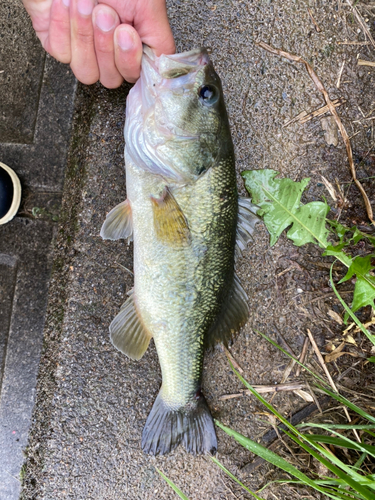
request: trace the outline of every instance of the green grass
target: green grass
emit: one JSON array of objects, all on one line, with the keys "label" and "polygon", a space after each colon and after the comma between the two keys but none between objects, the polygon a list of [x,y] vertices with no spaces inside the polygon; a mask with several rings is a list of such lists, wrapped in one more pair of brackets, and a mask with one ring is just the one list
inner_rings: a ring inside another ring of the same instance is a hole
[{"label": "green grass", "polygon": [[[217,421],[216,425],[246,449],[276,467],[288,474],[291,478],[281,479],[268,483],[257,492],[252,491],[233,474],[215,457],[211,457],[212,461],[226,474],[257,500],[264,500],[258,494],[273,483],[297,485],[307,487],[335,500],[375,500],[375,474],[368,473],[363,466],[367,458],[373,465],[375,461],[375,445],[366,442],[366,437],[375,438],[375,417],[370,414],[340,394],[331,390],[327,382],[319,375],[301,363],[270,338],[258,332],[265,339],[305,369],[315,380],[315,387],[349,409],[354,414],[367,423],[357,425],[343,424],[305,423],[294,426],[271,404],[260,394],[241,376],[230,362],[231,369],[243,384],[259,402],[263,404],[267,410],[273,414],[279,422],[285,425],[286,430],[280,430],[328,471],[330,476],[320,476],[315,472],[304,473],[289,461],[273,451]],[[345,462],[323,445],[328,445],[358,454],[356,462],[352,465]],[[173,489],[181,499],[189,500],[187,496],[162,473],[157,469],[161,475]],[[354,441],[343,433],[355,429],[363,432],[361,442]],[[311,429],[319,429],[320,433],[311,433]],[[322,429],[328,434],[321,434]]]}]

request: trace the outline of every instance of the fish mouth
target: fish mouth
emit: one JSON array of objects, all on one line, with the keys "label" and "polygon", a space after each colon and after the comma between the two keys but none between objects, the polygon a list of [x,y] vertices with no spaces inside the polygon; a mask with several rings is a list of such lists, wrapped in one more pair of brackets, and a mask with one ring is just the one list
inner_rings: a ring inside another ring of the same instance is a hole
[{"label": "fish mouth", "polygon": [[163,54],[157,58],[152,50],[148,46],[144,46],[143,51],[143,57],[142,64],[150,64],[158,74],[161,79],[174,79],[195,72],[203,66],[207,65],[210,61],[207,50],[204,47],[177,54],[167,55]]},{"label": "fish mouth", "polygon": [[[172,138],[176,141],[181,141],[198,140],[198,136],[180,128],[173,121],[166,119],[161,102],[162,94],[171,92],[177,95],[181,95],[192,90],[196,85],[197,73],[203,70],[210,62],[208,52],[204,47],[177,54],[156,56],[153,50],[150,47],[143,45],[142,72],[142,99],[144,122],[148,117],[152,116],[159,133],[166,140]],[[154,117],[157,109],[157,118]]]},{"label": "fish mouth", "polygon": [[152,104],[157,98],[160,93],[167,92],[182,93],[191,90],[194,86],[196,79],[197,73],[210,63],[209,55],[205,48],[201,48],[177,54],[156,56],[152,49],[147,46],[143,46],[142,71],[142,81],[145,91],[142,95],[143,103],[146,109],[152,106]]}]

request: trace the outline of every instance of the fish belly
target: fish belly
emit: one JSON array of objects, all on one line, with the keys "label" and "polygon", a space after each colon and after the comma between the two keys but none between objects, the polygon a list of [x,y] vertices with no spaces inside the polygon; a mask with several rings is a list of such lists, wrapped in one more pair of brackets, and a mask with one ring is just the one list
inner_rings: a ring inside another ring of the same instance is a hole
[{"label": "fish belly", "polygon": [[165,184],[142,172],[138,174],[132,168],[127,186],[132,186],[128,196],[132,206],[134,249],[134,298],[137,310],[144,324],[154,339],[162,371],[163,384],[161,390],[164,400],[172,407],[177,408],[185,405],[194,395],[199,387],[202,369],[203,347],[203,328],[206,318],[199,318],[194,308],[197,301],[198,289],[195,275],[199,264],[199,251],[194,252],[192,248],[166,246],[158,240],[153,223],[153,212],[150,196],[159,194]]}]

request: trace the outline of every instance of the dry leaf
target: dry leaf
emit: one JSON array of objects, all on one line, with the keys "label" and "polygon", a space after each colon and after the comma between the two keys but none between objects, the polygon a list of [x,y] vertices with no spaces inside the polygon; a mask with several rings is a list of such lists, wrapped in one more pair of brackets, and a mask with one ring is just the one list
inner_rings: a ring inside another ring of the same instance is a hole
[{"label": "dry leaf", "polygon": [[344,336],[344,338],[345,342],[350,344],[357,345],[357,344],[353,337],[351,336],[353,335],[348,334]]},{"label": "dry leaf", "polygon": [[338,144],[339,140],[338,135],[338,131],[334,116],[328,116],[321,119],[321,125],[324,132],[324,136],[325,140],[328,145],[333,145],[335,148]]},{"label": "dry leaf", "polygon": [[[342,325],[343,323],[343,321],[340,315],[334,311],[333,310],[329,310],[327,313],[329,317],[330,316],[333,319],[339,324]],[[323,178],[324,180],[324,177]],[[327,188],[328,190],[328,187]]]},{"label": "dry leaf", "polygon": [[314,400],[312,396],[307,392],[303,390],[294,390],[296,391],[292,391],[299,396],[307,402],[313,402]]},{"label": "dry leaf", "polygon": [[[373,325],[375,325],[375,317],[372,317],[371,320],[363,325],[366,329]],[[346,335],[348,331],[352,329],[353,326],[355,326],[355,323],[353,323],[347,327],[343,332],[343,335]],[[360,327],[357,326],[352,332],[353,334],[358,332],[361,330]]]},{"label": "dry leaf", "polygon": [[[332,353],[326,355],[325,358],[325,363],[327,363],[331,362],[335,360],[339,357],[341,356],[341,352],[345,346],[345,342],[342,342],[337,348],[332,351]],[[343,352],[342,354],[344,354]]]},{"label": "dry leaf", "polygon": [[350,324],[342,333],[344,335],[345,335],[356,325],[354,322]]}]

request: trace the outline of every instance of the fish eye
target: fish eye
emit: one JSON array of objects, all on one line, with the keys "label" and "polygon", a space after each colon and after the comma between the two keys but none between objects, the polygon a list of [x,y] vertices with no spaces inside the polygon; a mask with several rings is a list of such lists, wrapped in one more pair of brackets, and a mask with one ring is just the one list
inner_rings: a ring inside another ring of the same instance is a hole
[{"label": "fish eye", "polygon": [[216,103],[218,99],[219,95],[219,91],[218,90],[215,86],[211,85],[203,85],[198,89],[198,93],[199,97],[203,104],[210,106]]}]

